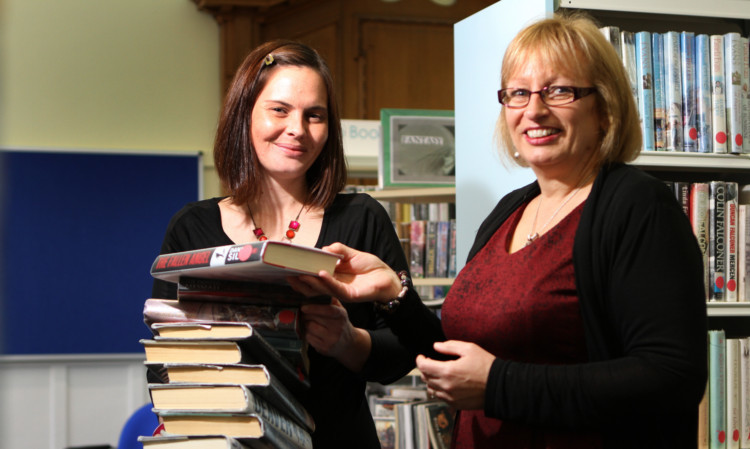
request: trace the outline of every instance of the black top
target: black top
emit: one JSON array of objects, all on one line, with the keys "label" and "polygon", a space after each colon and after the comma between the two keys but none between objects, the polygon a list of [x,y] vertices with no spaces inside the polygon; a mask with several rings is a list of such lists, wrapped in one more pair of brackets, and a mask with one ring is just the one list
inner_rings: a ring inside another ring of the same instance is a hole
[{"label": "black top", "polygon": [[[574,365],[537,365],[497,359],[491,368],[485,396],[485,412],[487,416],[545,426],[570,429],[593,429],[602,432],[606,448],[697,447],[697,410],[707,381],[707,323],[701,254],[688,219],[673,195],[663,182],[633,167],[616,164],[600,171],[585,204],[575,237],[573,258],[589,363]],[[429,340],[444,338],[421,306],[414,302],[404,304],[389,322],[398,335],[418,337],[413,347],[415,351],[430,353]],[[469,260],[481,249],[512,212],[539,193],[539,185],[535,182],[505,196],[482,224],[469,255]]]},{"label": "black top", "polygon": [[[356,448],[381,448],[365,396],[366,381],[387,383],[397,380],[410,371],[414,365],[414,355],[402,347],[392,333],[374,311],[371,303],[345,304],[351,322],[356,327],[369,330],[372,338],[372,351],[362,373],[354,374],[333,359],[319,354],[310,347],[310,390],[306,396],[299,398],[315,420],[317,430],[312,434],[315,449]],[[383,207],[367,194],[339,194],[325,212],[319,238],[315,246],[322,247],[336,242],[377,255],[397,271],[409,268],[391,221]],[[188,204],[174,215],[168,226],[161,250],[162,254],[216,246],[234,244],[223,231],[218,204],[220,197]],[[152,296],[159,298],[176,298],[176,285],[155,279]]]}]

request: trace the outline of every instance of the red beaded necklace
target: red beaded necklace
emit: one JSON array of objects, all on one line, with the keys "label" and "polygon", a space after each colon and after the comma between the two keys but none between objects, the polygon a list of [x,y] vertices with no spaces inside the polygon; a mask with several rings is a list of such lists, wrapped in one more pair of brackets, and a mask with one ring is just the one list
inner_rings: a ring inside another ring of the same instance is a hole
[{"label": "red beaded necklace", "polygon": [[[296,236],[296,234],[300,227],[298,220],[304,208],[304,202],[295,219],[289,222],[288,229],[285,234],[286,238],[290,241]],[[253,230],[254,234],[259,241],[269,240],[260,226],[256,226]],[[254,225],[258,225],[254,219],[251,211],[248,205],[247,210]]]}]

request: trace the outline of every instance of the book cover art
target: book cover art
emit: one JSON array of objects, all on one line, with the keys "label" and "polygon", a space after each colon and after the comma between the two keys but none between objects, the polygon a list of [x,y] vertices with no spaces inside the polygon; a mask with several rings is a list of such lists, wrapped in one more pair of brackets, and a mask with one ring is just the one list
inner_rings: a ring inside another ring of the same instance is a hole
[{"label": "book cover art", "polygon": [[726,274],[725,301],[730,302],[735,302],[738,300],[737,291],[737,283],[738,279],[737,274],[738,263],[737,256],[737,249],[738,187],[738,183],[727,181],[725,184],[725,199],[726,203],[725,210],[725,243],[726,263]]}]

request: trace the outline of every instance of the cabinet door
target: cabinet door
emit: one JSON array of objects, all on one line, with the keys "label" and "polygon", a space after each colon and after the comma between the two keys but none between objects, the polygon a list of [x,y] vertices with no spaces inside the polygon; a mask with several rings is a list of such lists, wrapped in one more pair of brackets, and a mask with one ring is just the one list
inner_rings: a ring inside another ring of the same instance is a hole
[{"label": "cabinet door", "polygon": [[534,20],[553,15],[554,0],[503,0],[457,23],[454,27],[454,48],[456,151],[457,258],[460,269],[464,264],[478,227],[503,195],[533,180],[533,174],[530,169],[506,168],[500,162],[494,138],[495,126],[501,107],[497,99],[497,91],[500,87],[500,68],[505,49],[514,36],[525,26]]}]

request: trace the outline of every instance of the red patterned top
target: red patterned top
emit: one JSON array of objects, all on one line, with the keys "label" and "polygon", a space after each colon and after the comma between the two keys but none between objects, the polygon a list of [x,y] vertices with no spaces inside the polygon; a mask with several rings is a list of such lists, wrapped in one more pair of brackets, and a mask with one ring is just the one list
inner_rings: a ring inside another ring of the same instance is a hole
[{"label": "red patterned top", "polygon": [[[587,360],[583,329],[575,283],[572,255],[574,238],[583,207],[580,205],[559,223],[528,246],[512,254],[507,253],[513,232],[517,225],[525,206],[514,212],[480,251],[461,271],[444,302],[442,309],[442,323],[446,338],[476,343],[500,358],[530,363],[553,364],[581,363]],[[454,447],[459,449],[510,448],[542,448],[549,449],[602,447],[599,438],[576,433],[545,430],[521,423],[508,422],[486,417],[482,410],[460,412],[454,431]]]}]

